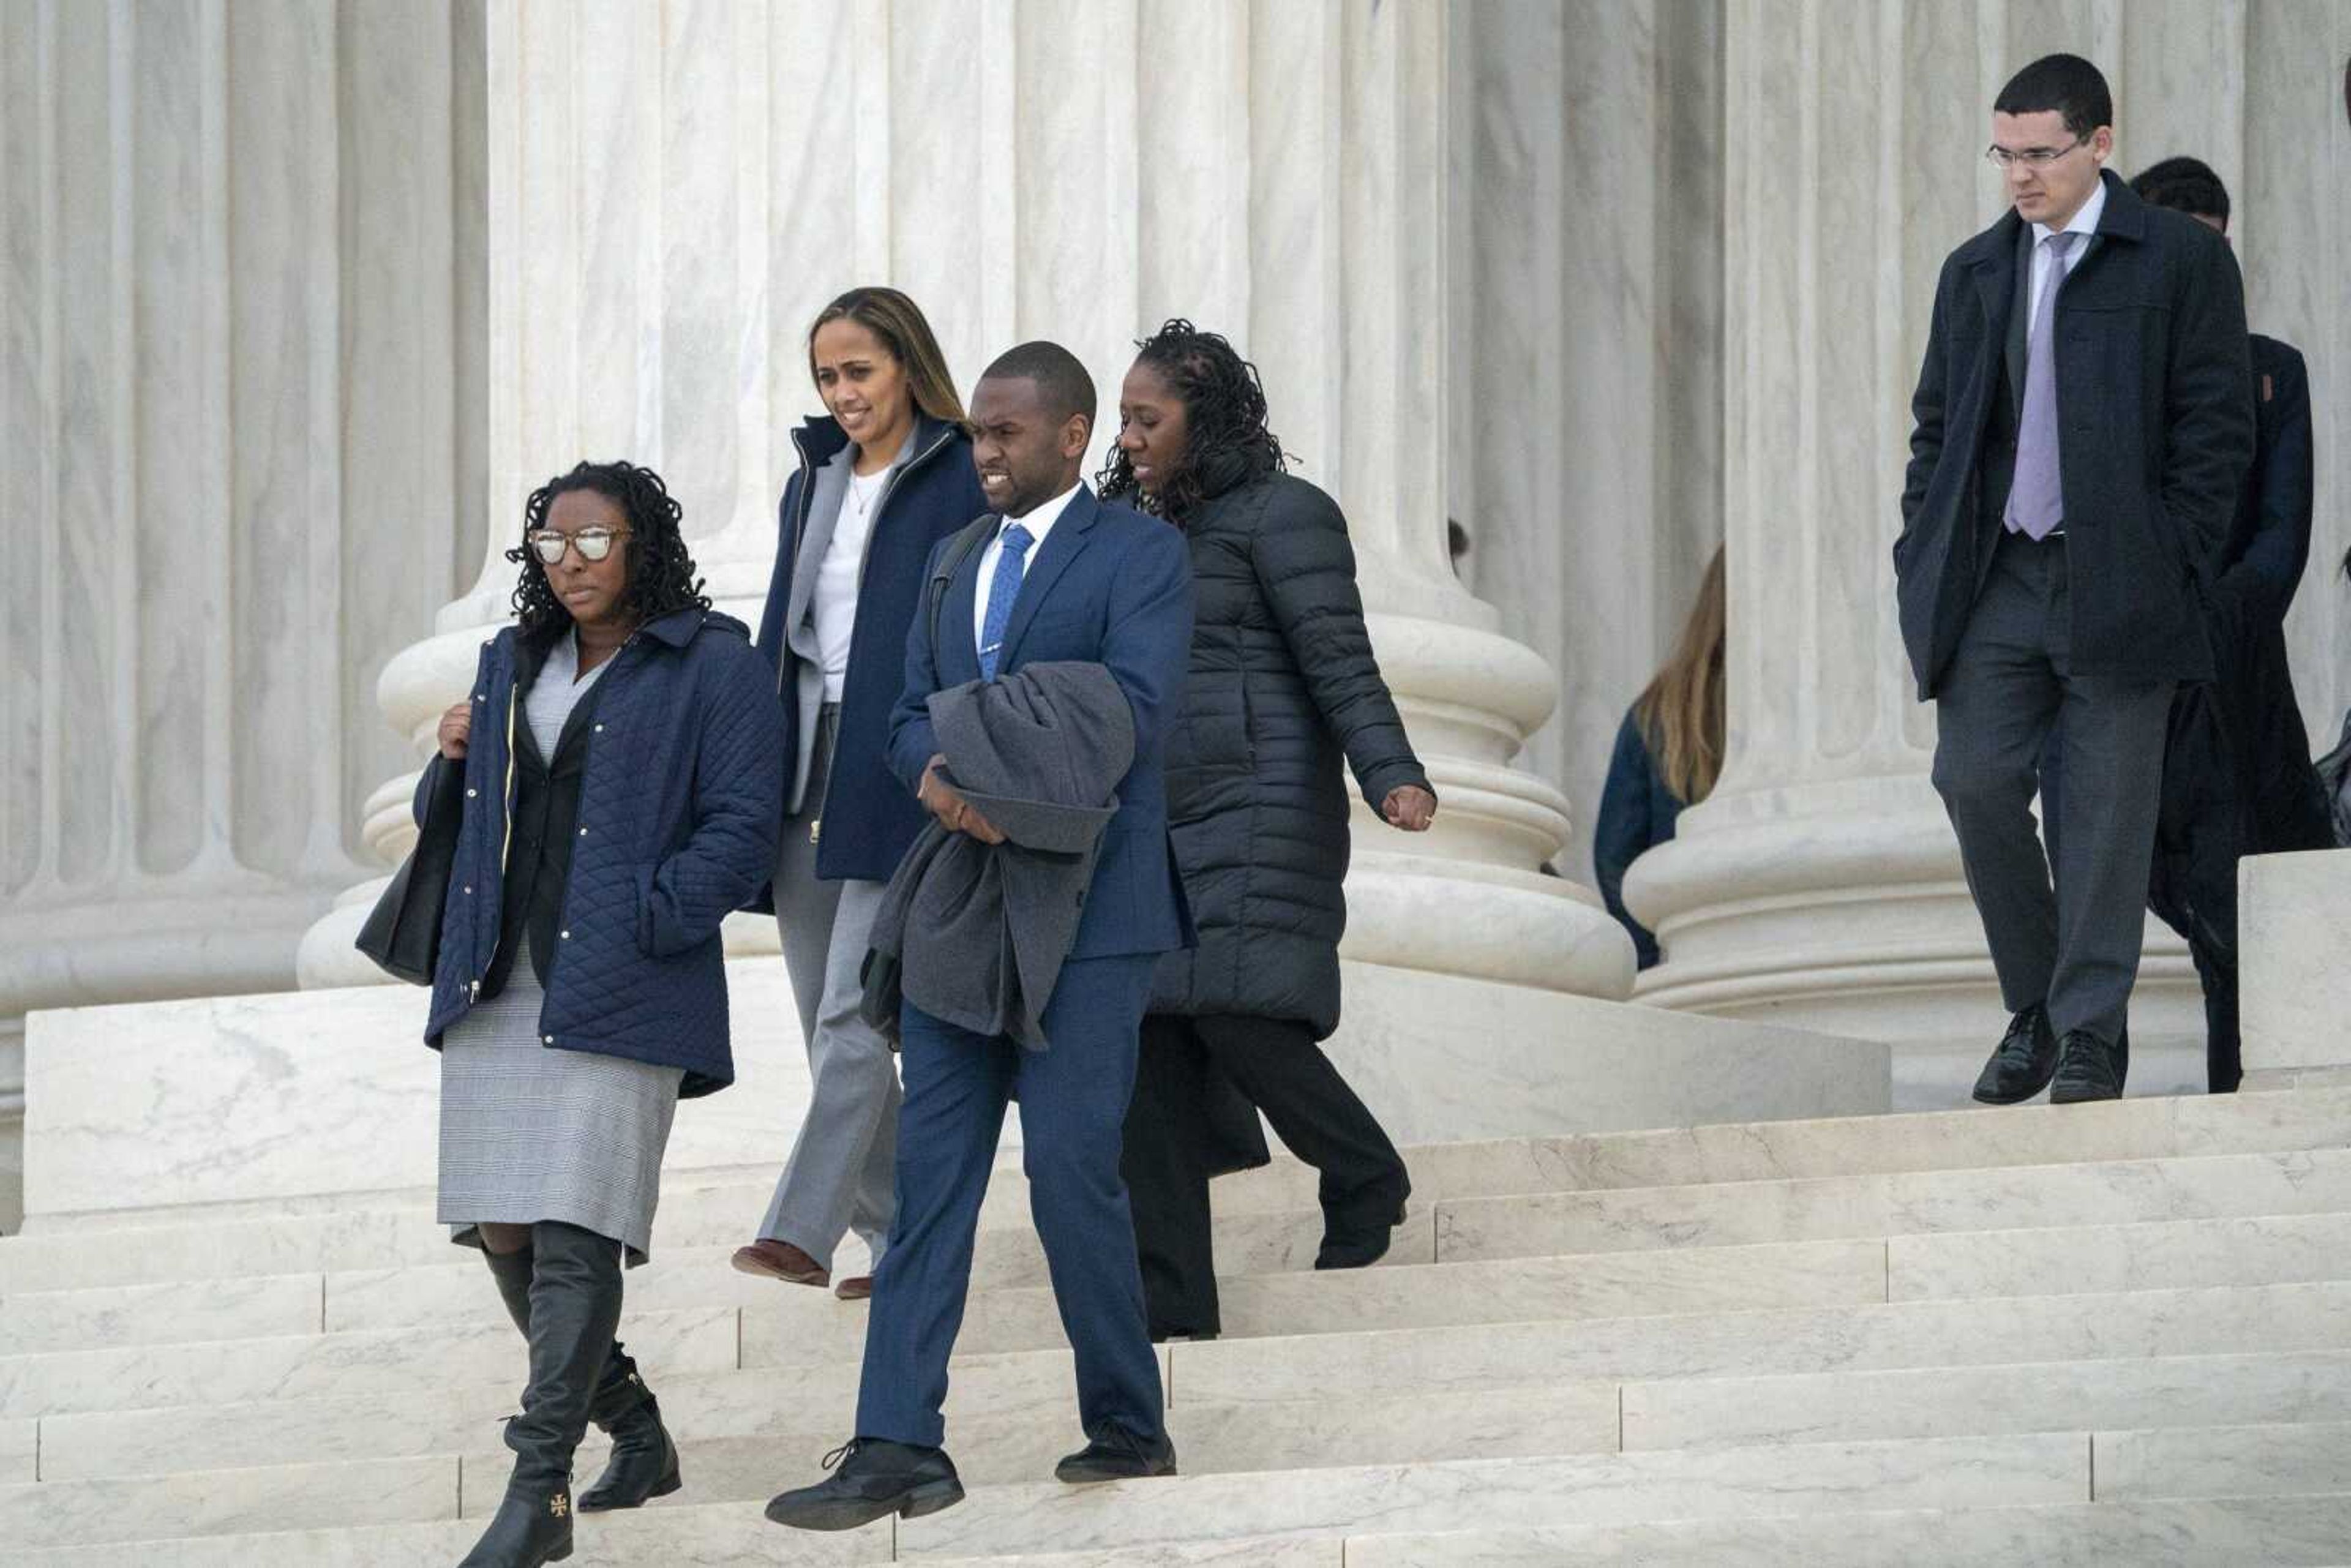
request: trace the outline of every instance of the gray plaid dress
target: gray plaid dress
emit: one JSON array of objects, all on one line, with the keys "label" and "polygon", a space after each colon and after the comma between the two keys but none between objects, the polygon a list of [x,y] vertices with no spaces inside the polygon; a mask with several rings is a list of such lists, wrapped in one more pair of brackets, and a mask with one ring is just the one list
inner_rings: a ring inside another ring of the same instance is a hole
[{"label": "gray plaid dress", "polygon": [[[684,1071],[590,1052],[545,1048],[538,1027],[544,998],[526,942],[500,994],[479,1003],[444,1033],[441,1053],[438,1218],[453,1227],[453,1241],[478,1247],[478,1224],[560,1221],[622,1242],[632,1265],[646,1260],[661,1168]],[[525,703],[524,715],[542,754],[552,758],[569,712],[610,666],[610,659],[579,680],[576,642],[568,635],[552,649]]]}]

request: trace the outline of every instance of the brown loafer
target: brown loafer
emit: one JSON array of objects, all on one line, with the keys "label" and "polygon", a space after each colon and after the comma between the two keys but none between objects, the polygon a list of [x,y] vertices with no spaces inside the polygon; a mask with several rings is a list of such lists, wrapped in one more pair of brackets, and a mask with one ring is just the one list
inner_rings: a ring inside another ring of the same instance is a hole
[{"label": "brown loafer", "polygon": [[842,1279],[833,1289],[838,1299],[846,1301],[867,1300],[872,1295],[873,1281],[872,1275],[858,1275]]},{"label": "brown loafer", "polygon": [[787,1242],[764,1239],[736,1250],[730,1261],[737,1271],[798,1284],[824,1287],[830,1282],[829,1271],[802,1249]]}]

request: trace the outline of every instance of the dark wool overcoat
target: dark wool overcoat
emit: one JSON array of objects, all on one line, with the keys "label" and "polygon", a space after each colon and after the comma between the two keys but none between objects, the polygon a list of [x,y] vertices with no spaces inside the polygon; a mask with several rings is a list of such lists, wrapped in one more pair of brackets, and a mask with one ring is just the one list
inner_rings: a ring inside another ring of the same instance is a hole
[{"label": "dark wool overcoat", "polygon": [[1199,935],[1199,946],[1162,958],[1151,1010],[1192,1015],[1247,1015],[1304,1021],[1322,1039],[1337,1027],[1341,997],[1337,946],[1346,921],[1343,884],[1350,859],[1349,808],[1342,759],[1375,810],[1398,785],[1428,786],[1371,649],[1345,521],[1331,497],[1296,476],[1270,475],[1213,495],[1186,524],[1196,598],[1189,674],[1180,717],[1168,733],[1166,779],[1173,843]]},{"label": "dark wool overcoat", "polygon": [[[2057,291],[2053,329],[2073,673],[2195,682],[2213,675],[2199,586],[2210,583],[2239,502],[2254,446],[2253,399],[2241,273],[2223,238],[2183,214],[2149,206],[2109,172],[2099,227]],[[2025,256],[2023,222],[2012,209],[1948,258],[1938,285],[1929,339],[1913,402],[1914,429],[1895,554],[1900,628],[1922,700],[1934,697],[1984,582],[2000,534],[2022,392],[2024,336],[2019,280]]]}]

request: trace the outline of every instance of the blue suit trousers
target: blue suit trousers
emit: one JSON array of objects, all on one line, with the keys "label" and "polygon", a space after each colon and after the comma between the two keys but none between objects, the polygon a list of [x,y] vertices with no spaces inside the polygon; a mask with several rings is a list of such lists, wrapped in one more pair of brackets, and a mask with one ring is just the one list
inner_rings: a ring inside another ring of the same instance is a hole
[{"label": "blue suit trousers", "polygon": [[1132,1218],[1121,1170],[1123,1123],[1135,1080],[1139,1028],[1150,990],[1155,955],[1073,960],[1064,967],[1042,1020],[1051,1048],[1040,1052],[951,1026],[905,1004],[901,1019],[904,1102],[899,1121],[896,1213],[871,1303],[855,1432],[860,1437],[942,1447],[949,1359],[966,1309],[977,1223],[1008,1102],[1019,1101],[1032,1214],[1074,1361],[1081,1426],[1091,1439],[1118,1427],[1150,1443],[1164,1435],[1164,1397],[1156,1354],[1149,1340]]}]

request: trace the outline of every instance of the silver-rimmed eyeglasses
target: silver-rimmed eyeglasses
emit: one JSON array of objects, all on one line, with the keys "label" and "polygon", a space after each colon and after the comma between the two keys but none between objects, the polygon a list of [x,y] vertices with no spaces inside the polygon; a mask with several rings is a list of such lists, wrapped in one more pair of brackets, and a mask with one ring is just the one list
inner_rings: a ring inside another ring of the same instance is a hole
[{"label": "silver-rimmed eyeglasses", "polygon": [[2033,169],[2044,168],[2071,152],[2088,144],[2087,139],[2081,139],[2064,148],[2038,147],[2016,151],[1994,145],[1986,148],[1985,159],[2004,172],[2020,163]]},{"label": "silver-rimmed eyeglasses", "polygon": [[571,533],[548,528],[527,533],[527,545],[543,565],[552,567],[560,563],[568,548],[576,547],[583,560],[593,563],[606,559],[615,541],[628,537],[628,530],[592,527]]}]

